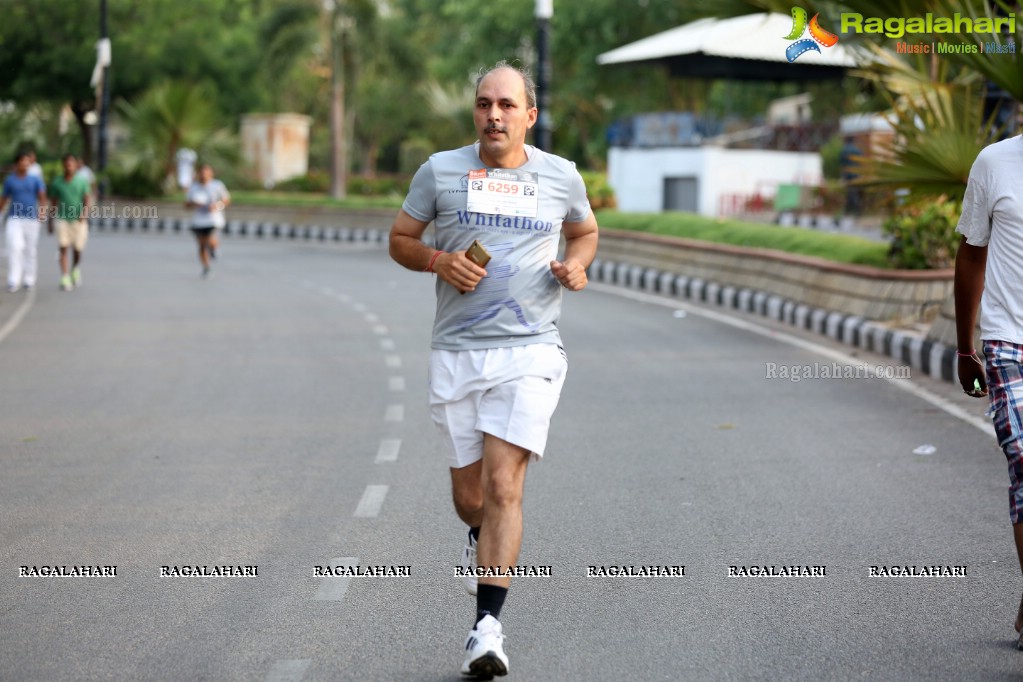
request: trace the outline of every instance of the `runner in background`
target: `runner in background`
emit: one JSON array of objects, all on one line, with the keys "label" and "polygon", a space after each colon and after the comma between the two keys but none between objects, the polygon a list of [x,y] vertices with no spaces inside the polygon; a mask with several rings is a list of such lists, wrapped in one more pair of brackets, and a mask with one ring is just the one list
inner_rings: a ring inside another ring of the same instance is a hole
[{"label": "runner in background", "polygon": [[191,185],[186,196],[186,208],[194,209],[191,229],[197,240],[199,257],[202,268],[201,274],[205,278],[210,276],[211,271],[210,266],[211,260],[215,260],[218,243],[217,230],[225,225],[224,209],[230,204],[230,196],[225,185],[214,177],[214,172],[211,164],[205,163],[200,166],[198,180]]},{"label": "runner in background", "polygon": [[[63,158],[64,175],[51,181],[49,196],[54,202],[54,211],[49,215],[48,232],[53,235],[55,224],[59,250],[59,259],[61,274],[59,286],[62,291],[69,291],[82,285],[81,260],[88,238],[88,227],[87,216],[90,203],[90,186],[86,178],[79,174],[79,166],[77,158],[71,154],[66,154]],[[69,273],[68,252],[69,247],[73,253],[71,267]]]}]

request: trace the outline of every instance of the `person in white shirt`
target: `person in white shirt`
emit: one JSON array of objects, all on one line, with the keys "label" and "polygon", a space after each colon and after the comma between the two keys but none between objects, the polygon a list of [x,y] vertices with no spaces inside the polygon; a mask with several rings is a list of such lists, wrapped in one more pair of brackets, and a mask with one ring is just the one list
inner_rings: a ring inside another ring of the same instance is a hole
[{"label": "person in white shirt", "polygon": [[197,240],[203,278],[210,276],[210,261],[215,260],[218,243],[216,231],[225,225],[224,209],[230,204],[230,196],[225,185],[214,177],[214,172],[211,164],[205,163],[200,166],[198,181],[192,184],[186,195],[186,208],[194,209],[191,229]]},{"label": "person in white shirt", "polygon": [[89,192],[90,202],[94,205],[97,192],[97,183],[95,174],[89,166],[84,163],[83,159],[78,158],[79,165],[79,169],[76,173],[76,177],[81,177],[86,181],[89,187]]},{"label": "person in white shirt", "polygon": [[[990,396],[990,411],[998,442],[1007,459],[1009,474],[1009,508],[1018,558],[1023,571],[1023,183],[1023,135],[989,145],[981,151],[971,169],[957,230],[962,236],[956,260],[954,285],[958,350],[958,377],[964,392],[973,397]],[[982,341],[983,360],[978,354],[974,341],[978,307],[980,311],[980,337]],[[1015,631],[1023,630],[1023,601],[1022,597],[1015,622]],[[1022,634],[1016,646],[1023,650]]]},{"label": "person in white shirt", "polygon": [[27,172],[28,176],[38,177],[41,181],[43,178],[43,171],[41,166],[37,161],[36,154],[32,149],[27,152],[29,159],[29,166]]}]

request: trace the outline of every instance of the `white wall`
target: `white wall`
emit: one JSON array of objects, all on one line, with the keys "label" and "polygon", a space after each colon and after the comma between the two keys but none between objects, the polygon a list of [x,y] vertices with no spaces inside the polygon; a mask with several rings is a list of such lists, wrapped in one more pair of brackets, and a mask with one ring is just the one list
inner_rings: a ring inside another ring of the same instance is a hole
[{"label": "white wall", "polygon": [[241,135],[243,156],[260,182],[269,188],[278,182],[306,174],[308,165],[309,129],[312,119],[306,115],[283,113],[279,114],[246,114],[242,116]]},{"label": "white wall", "polygon": [[822,182],[821,156],[815,152],[788,152],[768,150],[745,150],[708,147],[647,149],[613,148],[608,151],[608,180],[615,193],[619,210],[626,212],[661,212],[664,204],[664,178],[696,176],[698,184],[698,213],[712,217],[717,215],[720,196],[730,194],[773,193],[776,184],[799,184],[816,185]]}]

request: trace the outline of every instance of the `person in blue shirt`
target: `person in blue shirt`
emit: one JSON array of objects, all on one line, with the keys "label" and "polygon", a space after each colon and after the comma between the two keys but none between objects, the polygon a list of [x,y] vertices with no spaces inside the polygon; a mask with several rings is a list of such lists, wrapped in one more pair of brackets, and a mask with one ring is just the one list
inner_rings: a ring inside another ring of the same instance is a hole
[{"label": "person in blue shirt", "polygon": [[32,162],[30,154],[22,152],[15,156],[15,171],[6,177],[0,197],[0,215],[10,202],[6,226],[6,246],[8,257],[7,285],[10,293],[16,292],[23,286],[28,291],[35,285],[37,274],[37,248],[41,224],[46,218],[46,189],[42,178],[28,173]]}]

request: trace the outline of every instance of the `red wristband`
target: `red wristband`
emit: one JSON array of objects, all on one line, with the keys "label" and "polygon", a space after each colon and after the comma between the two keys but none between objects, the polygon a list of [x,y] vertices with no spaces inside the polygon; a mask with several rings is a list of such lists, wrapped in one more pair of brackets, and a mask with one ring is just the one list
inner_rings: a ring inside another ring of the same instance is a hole
[{"label": "red wristband", "polygon": [[430,260],[425,272],[433,273],[434,272],[433,268],[436,261],[439,257],[439,256],[447,252],[437,250],[433,255]]},{"label": "red wristband", "polygon": [[957,350],[957,355],[960,357],[972,357],[976,355],[976,351],[971,349],[970,353],[966,354],[962,353]]}]

